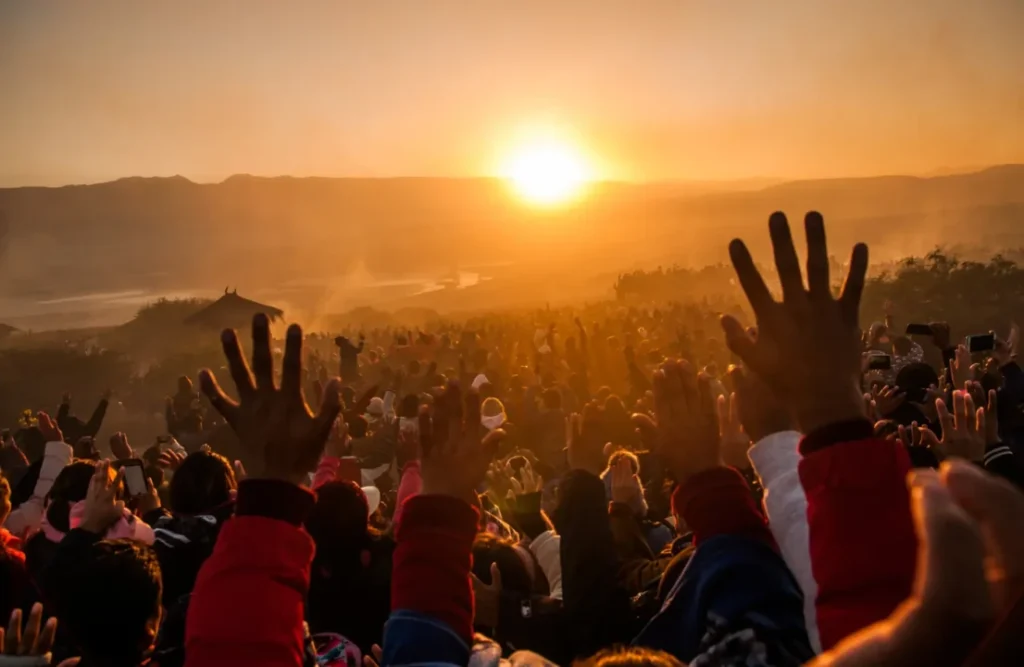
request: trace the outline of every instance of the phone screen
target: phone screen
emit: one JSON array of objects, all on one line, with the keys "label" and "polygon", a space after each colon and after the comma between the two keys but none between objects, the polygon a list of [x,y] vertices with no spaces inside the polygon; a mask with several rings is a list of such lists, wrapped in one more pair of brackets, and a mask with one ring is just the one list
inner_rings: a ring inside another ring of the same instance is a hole
[{"label": "phone screen", "polygon": [[990,351],[994,349],[995,345],[995,338],[994,334],[990,333],[989,334],[973,335],[967,337],[967,343],[968,351],[972,353]]},{"label": "phone screen", "polygon": [[128,495],[135,497],[147,493],[147,485],[141,461],[133,461],[124,466],[125,472],[125,483]]},{"label": "phone screen", "polygon": [[892,368],[891,357],[888,355],[872,355],[869,360],[868,368],[871,370],[889,370]]}]

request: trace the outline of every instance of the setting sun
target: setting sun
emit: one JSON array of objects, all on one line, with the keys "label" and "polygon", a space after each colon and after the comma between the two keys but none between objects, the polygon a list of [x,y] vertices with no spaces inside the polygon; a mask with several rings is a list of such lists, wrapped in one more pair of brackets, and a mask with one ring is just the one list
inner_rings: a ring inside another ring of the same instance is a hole
[{"label": "setting sun", "polygon": [[514,150],[506,162],[501,174],[510,182],[521,197],[534,204],[548,205],[564,203],[578,196],[591,176],[585,159],[574,147],[567,143],[554,139],[544,139],[525,144]]}]

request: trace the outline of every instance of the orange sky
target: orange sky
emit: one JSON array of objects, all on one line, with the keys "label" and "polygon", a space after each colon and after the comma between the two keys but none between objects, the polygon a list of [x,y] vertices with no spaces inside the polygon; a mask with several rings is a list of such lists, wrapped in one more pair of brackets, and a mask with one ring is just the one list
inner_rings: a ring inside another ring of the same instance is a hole
[{"label": "orange sky", "polygon": [[593,0],[400,0],[296,2],[181,0],[158,2],[46,2],[4,0],[0,5],[0,186],[102,181],[129,175],[181,175],[208,182],[239,172],[267,175],[493,175],[511,137],[534,125],[560,127],[598,157],[600,177],[637,179],[728,179],[758,176],[804,177],[926,172],[1024,160],[1024,3],[1020,0],[636,0],[628,2]]}]

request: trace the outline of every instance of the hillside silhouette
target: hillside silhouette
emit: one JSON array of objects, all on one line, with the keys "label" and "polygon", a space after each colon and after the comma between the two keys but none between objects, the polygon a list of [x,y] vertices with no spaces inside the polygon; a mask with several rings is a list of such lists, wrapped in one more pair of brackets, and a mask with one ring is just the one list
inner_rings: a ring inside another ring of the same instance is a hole
[{"label": "hillside silhouette", "polygon": [[[404,277],[443,279],[457,269],[480,272],[496,279],[477,290],[478,302],[505,301],[502,286],[539,284],[561,275],[546,294],[517,288],[508,298],[541,300],[612,284],[608,277],[626,269],[663,265],[701,266],[725,260],[727,240],[740,234],[753,241],[753,252],[766,252],[767,234],[756,234],[771,211],[781,209],[795,216],[815,207],[827,217],[833,249],[867,238],[878,261],[926,252],[939,245],[956,247],[966,255],[1024,247],[1024,165],[1003,165],[972,173],[923,178],[904,176],[791,181],[761,187],[754,181],[723,192],[720,185],[599,183],[577,205],[558,209],[531,209],[500,180],[440,178],[271,178],[237,175],[216,184],[197,184],[185,178],[128,178],[92,185],[0,189],[0,211],[6,219],[0,267],[4,279],[0,292],[6,298],[52,301],[75,295],[130,290],[220,293],[225,285],[240,286],[248,293],[294,291],[308,307],[329,306],[350,281],[379,284],[371,299],[384,305],[410,296]],[[459,298],[444,291],[399,305],[459,306]]]}]

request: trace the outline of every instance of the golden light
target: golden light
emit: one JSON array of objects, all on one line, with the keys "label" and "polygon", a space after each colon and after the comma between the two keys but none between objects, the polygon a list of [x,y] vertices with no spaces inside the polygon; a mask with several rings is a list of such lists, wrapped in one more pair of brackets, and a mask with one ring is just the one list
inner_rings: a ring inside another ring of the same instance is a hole
[{"label": "golden light", "polygon": [[554,205],[568,202],[580,195],[591,176],[586,159],[570,144],[557,138],[549,137],[542,139],[536,139],[515,149],[505,163],[502,174],[512,185],[519,195],[529,202],[540,205]]}]

